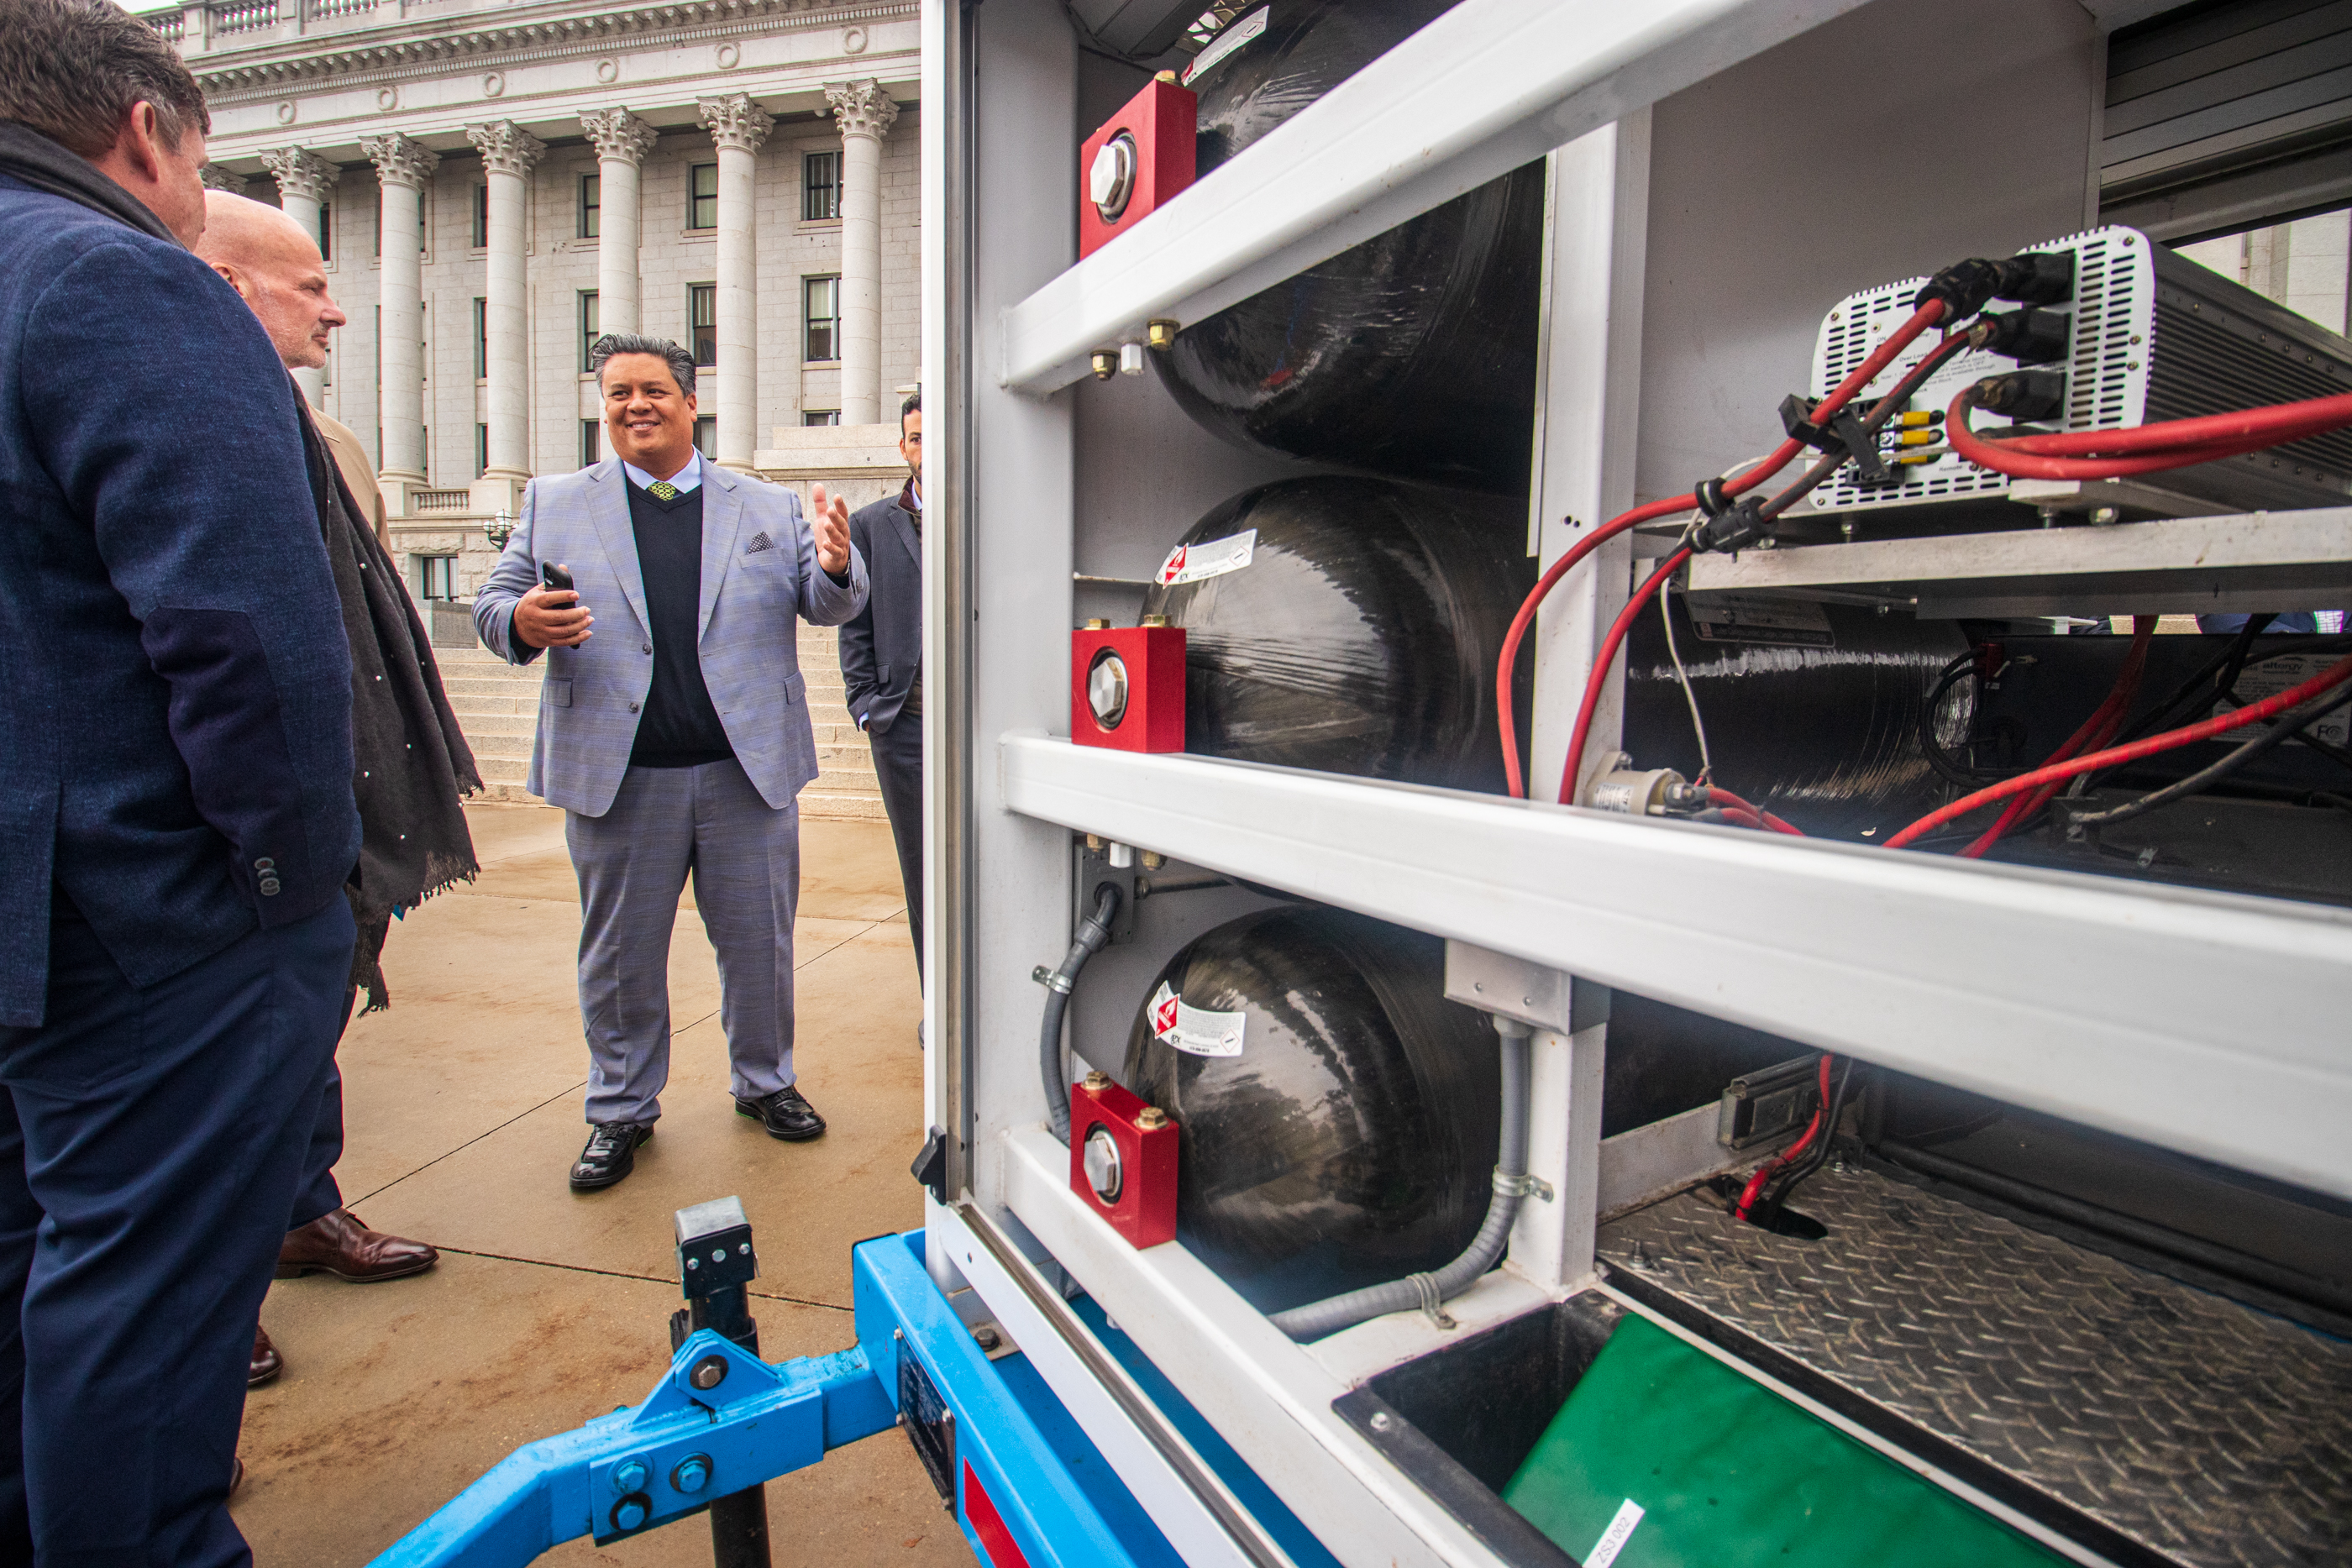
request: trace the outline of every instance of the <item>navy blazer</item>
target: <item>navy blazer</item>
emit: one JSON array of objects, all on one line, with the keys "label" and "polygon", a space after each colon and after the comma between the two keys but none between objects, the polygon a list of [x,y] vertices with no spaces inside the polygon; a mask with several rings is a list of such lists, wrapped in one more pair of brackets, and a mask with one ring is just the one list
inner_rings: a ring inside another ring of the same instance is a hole
[{"label": "navy blazer", "polygon": [[922,572],[920,532],[895,494],[859,509],[850,518],[852,542],[867,563],[872,587],[865,608],[840,628],[839,649],[846,706],[862,726],[873,733],[888,733],[919,674],[922,641]]},{"label": "navy blazer", "polygon": [[338,895],[357,858],[348,643],[306,470],[291,383],[258,322],[228,285],[185,250],[66,199],[0,177],[0,1027],[38,1025],[45,1014],[53,884],[68,895],[133,985],[148,986],[209,956],[256,928],[305,919]]}]

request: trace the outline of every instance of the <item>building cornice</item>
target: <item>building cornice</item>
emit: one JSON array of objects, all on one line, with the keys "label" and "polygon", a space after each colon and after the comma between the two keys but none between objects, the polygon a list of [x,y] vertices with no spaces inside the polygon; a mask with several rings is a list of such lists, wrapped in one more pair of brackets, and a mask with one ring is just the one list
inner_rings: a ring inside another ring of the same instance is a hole
[{"label": "building cornice", "polygon": [[596,54],[618,46],[667,45],[865,22],[908,19],[919,15],[919,0],[692,0],[686,4],[627,7],[588,16],[550,16],[542,20],[483,26],[451,26],[446,30],[373,39],[368,29],[334,35],[331,42],[278,38],[198,57],[189,62],[209,101],[234,104],[299,88],[393,82],[444,73],[453,68],[491,68]]}]

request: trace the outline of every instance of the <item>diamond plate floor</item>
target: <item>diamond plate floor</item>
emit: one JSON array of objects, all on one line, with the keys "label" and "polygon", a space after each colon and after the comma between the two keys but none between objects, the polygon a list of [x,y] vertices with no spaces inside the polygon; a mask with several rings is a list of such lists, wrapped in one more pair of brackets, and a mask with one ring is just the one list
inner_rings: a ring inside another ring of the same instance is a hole
[{"label": "diamond plate floor", "polygon": [[1741,1224],[1687,1193],[1603,1227],[1599,1249],[1606,1260],[2167,1557],[2195,1568],[2318,1568],[2352,1563],[2352,1347],[1857,1168],[1820,1173],[1793,1205],[1831,1228],[1826,1240],[1806,1243]]}]

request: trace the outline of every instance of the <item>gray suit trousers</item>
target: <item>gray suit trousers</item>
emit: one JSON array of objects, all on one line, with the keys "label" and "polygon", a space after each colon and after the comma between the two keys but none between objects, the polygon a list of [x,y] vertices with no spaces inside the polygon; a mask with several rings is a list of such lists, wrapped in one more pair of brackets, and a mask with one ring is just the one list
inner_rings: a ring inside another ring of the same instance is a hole
[{"label": "gray suit trousers", "polygon": [[670,939],[687,875],[693,875],[697,906],[716,953],[721,983],[721,1021],[730,1057],[732,1092],[740,1099],[762,1098],[793,1082],[793,935],[799,883],[797,800],[769,808],[737,760],[690,768],[627,769],[610,809],[599,817],[567,812],[566,839],[580,885],[583,919],[579,955],[580,1004],[592,1060],[585,1118],[592,1124],[656,1121],[668,1071],[671,1023],[667,980]]}]

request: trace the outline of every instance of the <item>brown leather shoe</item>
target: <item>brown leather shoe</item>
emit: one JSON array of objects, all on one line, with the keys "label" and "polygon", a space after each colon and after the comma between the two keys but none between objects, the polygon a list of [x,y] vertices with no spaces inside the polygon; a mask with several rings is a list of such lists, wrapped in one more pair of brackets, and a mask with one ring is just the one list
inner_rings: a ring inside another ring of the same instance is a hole
[{"label": "brown leather shoe", "polygon": [[286,1280],[320,1270],[352,1282],[375,1282],[412,1275],[433,1268],[438,1254],[431,1245],[370,1230],[349,1209],[339,1209],[285,1235],[276,1276]]},{"label": "brown leather shoe", "polygon": [[248,1387],[257,1387],[273,1380],[282,1372],[284,1364],[282,1357],[276,1350],[265,1330],[257,1325],[248,1369]]}]

